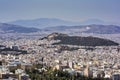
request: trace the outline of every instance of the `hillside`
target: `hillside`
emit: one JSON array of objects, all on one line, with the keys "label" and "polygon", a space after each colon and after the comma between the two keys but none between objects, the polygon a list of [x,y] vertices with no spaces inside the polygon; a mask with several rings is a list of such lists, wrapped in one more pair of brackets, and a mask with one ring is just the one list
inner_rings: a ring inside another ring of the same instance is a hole
[{"label": "hillside", "polygon": [[90,25],[86,25],[74,26],[64,26],[50,27],[44,29],[48,30],[52,32],[53,31],[57,31],[62,32],[60,31],[65,32],[63,31],[67,32],[65,31],[70,32],[74,33],[72,34],[77,33],[90,33],[103,34],[115,34],[120,33],[120,26],[112,25],[101,25],[94,24]]},{"label": "hillside", "polygon": [[64,44],[69,45],[73,45],[86,46],[115,46],[120,45],[118,43],[105,39],[94,37],[85,37],[73,36],[69,36],[65,34],[57,33],[53,33],[49,35],[48,34],[47,39],[52,40],[50,39],[56,40],[60,40],[60,42],[56,43],[53,44],[55,45]]},{"label": "hillside", "polygon": [[0,23],[0,32],[5,33],[30,33],[39,31],[39,29],[35,28],[27,28],[22,26],[10,24],[4,23]]},{"label": "hillside", "polygon": [[85,33],[92,33],[105,34],[111,34],[120,33],[120,26],[112,25],[88,25],[88,29],[89,28],[86,32],[85,30]]}]

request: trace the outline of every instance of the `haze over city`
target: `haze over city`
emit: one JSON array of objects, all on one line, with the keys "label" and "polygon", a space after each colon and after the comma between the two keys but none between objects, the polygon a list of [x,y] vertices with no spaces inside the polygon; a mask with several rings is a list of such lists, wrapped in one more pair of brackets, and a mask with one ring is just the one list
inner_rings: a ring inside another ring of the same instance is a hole
[{"label": "haze over city", "polygon": [[120,1],[118,0],[84,0],[50,0],[0,0],[0,22],[8,22],[18,20],[28,20],[42,18],[56,18],[65,20],[70,21],[79,22],[84,21],[90,19],[97,19],[102,20],[106,22],[108,22],[112,24],[120,24],[120,15],[119,17],[120,11]]}]

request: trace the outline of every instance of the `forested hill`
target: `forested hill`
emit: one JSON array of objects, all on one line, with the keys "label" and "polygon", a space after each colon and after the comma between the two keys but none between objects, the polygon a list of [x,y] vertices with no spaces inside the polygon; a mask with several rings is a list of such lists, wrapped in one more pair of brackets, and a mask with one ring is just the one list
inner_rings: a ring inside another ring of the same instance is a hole
[{"label": "forested hill", "polygon": [[69,36],[65,34],[57,33],[53,33],[49,35],[48,34],[47,39],[51,40],[49,39],[59,40],[61,41],[57,43],[53,43],[57,45],[58,44],[62,44],[73,45],[86,46],[115,46],[119,45],[119,44],[113,41],[105,39],[95,37],[91,37],[90,35],[90,37],[86,37],[74,36]]}]

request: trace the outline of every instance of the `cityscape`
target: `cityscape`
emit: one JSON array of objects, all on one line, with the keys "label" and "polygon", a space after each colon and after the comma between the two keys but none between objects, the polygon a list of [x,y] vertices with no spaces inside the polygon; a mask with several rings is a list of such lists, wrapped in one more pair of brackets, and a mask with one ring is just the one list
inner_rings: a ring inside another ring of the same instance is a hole
[{"label": "cityscape", "polygon": [[116,0],[112,1],[113,0],[105,1],[103,0],[99,1],[94,1],[96,0],[90,1],[86,0],[86,1],[81,0],[77,1],[69,0],[64,1],[64,0],[59,1],[51,0],[52,1],[47,0],[43,1],[44,0],[39,0],[33,1],[35,0],[27,1],[29,0],[24,1],[24,0],[19,1],[15,0],[0,0],[0,11],[1,9],[0,18],[0,80],[120,80],[120,32],[119,5],[120,1]]}]

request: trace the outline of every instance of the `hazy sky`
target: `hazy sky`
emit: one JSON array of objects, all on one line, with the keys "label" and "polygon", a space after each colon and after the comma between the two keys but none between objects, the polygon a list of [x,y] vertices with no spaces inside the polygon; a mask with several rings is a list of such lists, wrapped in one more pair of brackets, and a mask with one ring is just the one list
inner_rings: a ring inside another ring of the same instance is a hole
[{"label": "hazy sky", "polygon": [[120,0],[0,0],[0,22],[13,21],[13,20],[26,19],[46,18],[58,18],[66,20],[75,21],[83,21],[89,19],[100,19],[105,21],[114,22],[120,23]]}]

